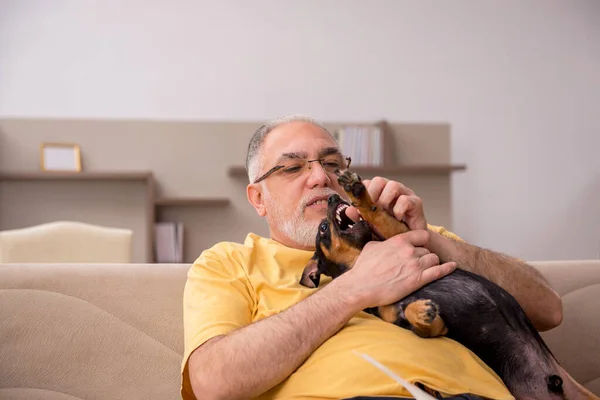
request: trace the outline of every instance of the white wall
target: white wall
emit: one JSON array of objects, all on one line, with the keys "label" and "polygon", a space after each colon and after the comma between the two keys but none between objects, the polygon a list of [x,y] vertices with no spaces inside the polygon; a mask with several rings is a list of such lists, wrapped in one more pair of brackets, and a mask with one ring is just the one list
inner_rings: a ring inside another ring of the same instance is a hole
[{"label": "white wall", "polygon": [[454,178],[454,231],[475,243],[528,259],[600,258],[600,4],[597,0],[463,1],[254,1],[64,1],[0,0],[0,116],[259,120],[291,112],[304,112],[325,120],[449,121],[453,126],[453,161],[468,164],[468,171]]}]

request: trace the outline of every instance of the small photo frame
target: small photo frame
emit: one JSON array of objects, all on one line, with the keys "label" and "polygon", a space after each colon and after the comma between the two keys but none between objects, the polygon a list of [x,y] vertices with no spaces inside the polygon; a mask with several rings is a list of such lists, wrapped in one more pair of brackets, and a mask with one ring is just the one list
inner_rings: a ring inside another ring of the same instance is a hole
[{"label": "small photo frame", "polygon": [[69,172],[81,172],[81,158],[79,145],[67,143],[42,143],[41,148],[41,169],[44,171]]}]

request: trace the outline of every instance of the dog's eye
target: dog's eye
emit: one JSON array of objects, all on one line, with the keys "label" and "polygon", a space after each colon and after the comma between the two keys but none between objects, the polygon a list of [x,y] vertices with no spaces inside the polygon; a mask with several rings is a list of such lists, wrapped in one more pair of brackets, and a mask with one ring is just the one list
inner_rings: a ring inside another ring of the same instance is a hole
[{"label": "dog's eye", "polygon": [[327,231],[328,227],[328,223],[326,222],[322,222],[319,228],[321,232],[323,232]]}]

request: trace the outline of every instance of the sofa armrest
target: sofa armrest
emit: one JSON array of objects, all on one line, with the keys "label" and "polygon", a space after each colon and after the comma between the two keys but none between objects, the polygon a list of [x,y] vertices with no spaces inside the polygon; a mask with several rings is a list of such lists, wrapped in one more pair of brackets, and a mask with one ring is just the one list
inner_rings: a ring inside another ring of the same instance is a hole
[{"label": "sofa armrest", "polygon": [[563,322],[557,327],[541,334],[553,353],[567,372],[588,389],[600,396],[600,305],[600,260],[568,260],[566,261],[540,261],[528,263],[540,271],[548,279],[549,283],[557,292],[561,296],[563,304]]}]

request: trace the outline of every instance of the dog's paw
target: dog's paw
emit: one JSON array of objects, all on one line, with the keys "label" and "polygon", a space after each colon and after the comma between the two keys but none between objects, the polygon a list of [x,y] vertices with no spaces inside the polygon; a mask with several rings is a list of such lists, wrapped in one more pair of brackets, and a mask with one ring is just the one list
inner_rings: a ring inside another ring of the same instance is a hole
[{"label": "dog's paw", "polygon": [[405,310],[405,316],[412,326],[415,333],[422,337],[434,337],[446,334],[447,332],[447,328],[439,313],[439,308],[437,304],[432,301],[427,299],[428,300],[418,300],[409,304]]},{"label": "dog's paw", "polygon": [[439,314],[439,307],[434,302],[430,300],[426,300],[424,304],[420,310],[419,316],[419,321],[423,324],[430,325]]},{"label": "dog's paw", "polygon": [[352,195],[356,198],[359,198],[366,188],[362,182],[361,177],[357,173],[351,172],[347,170],[338,176],[338,183],[343,187],[345,191]]}]

